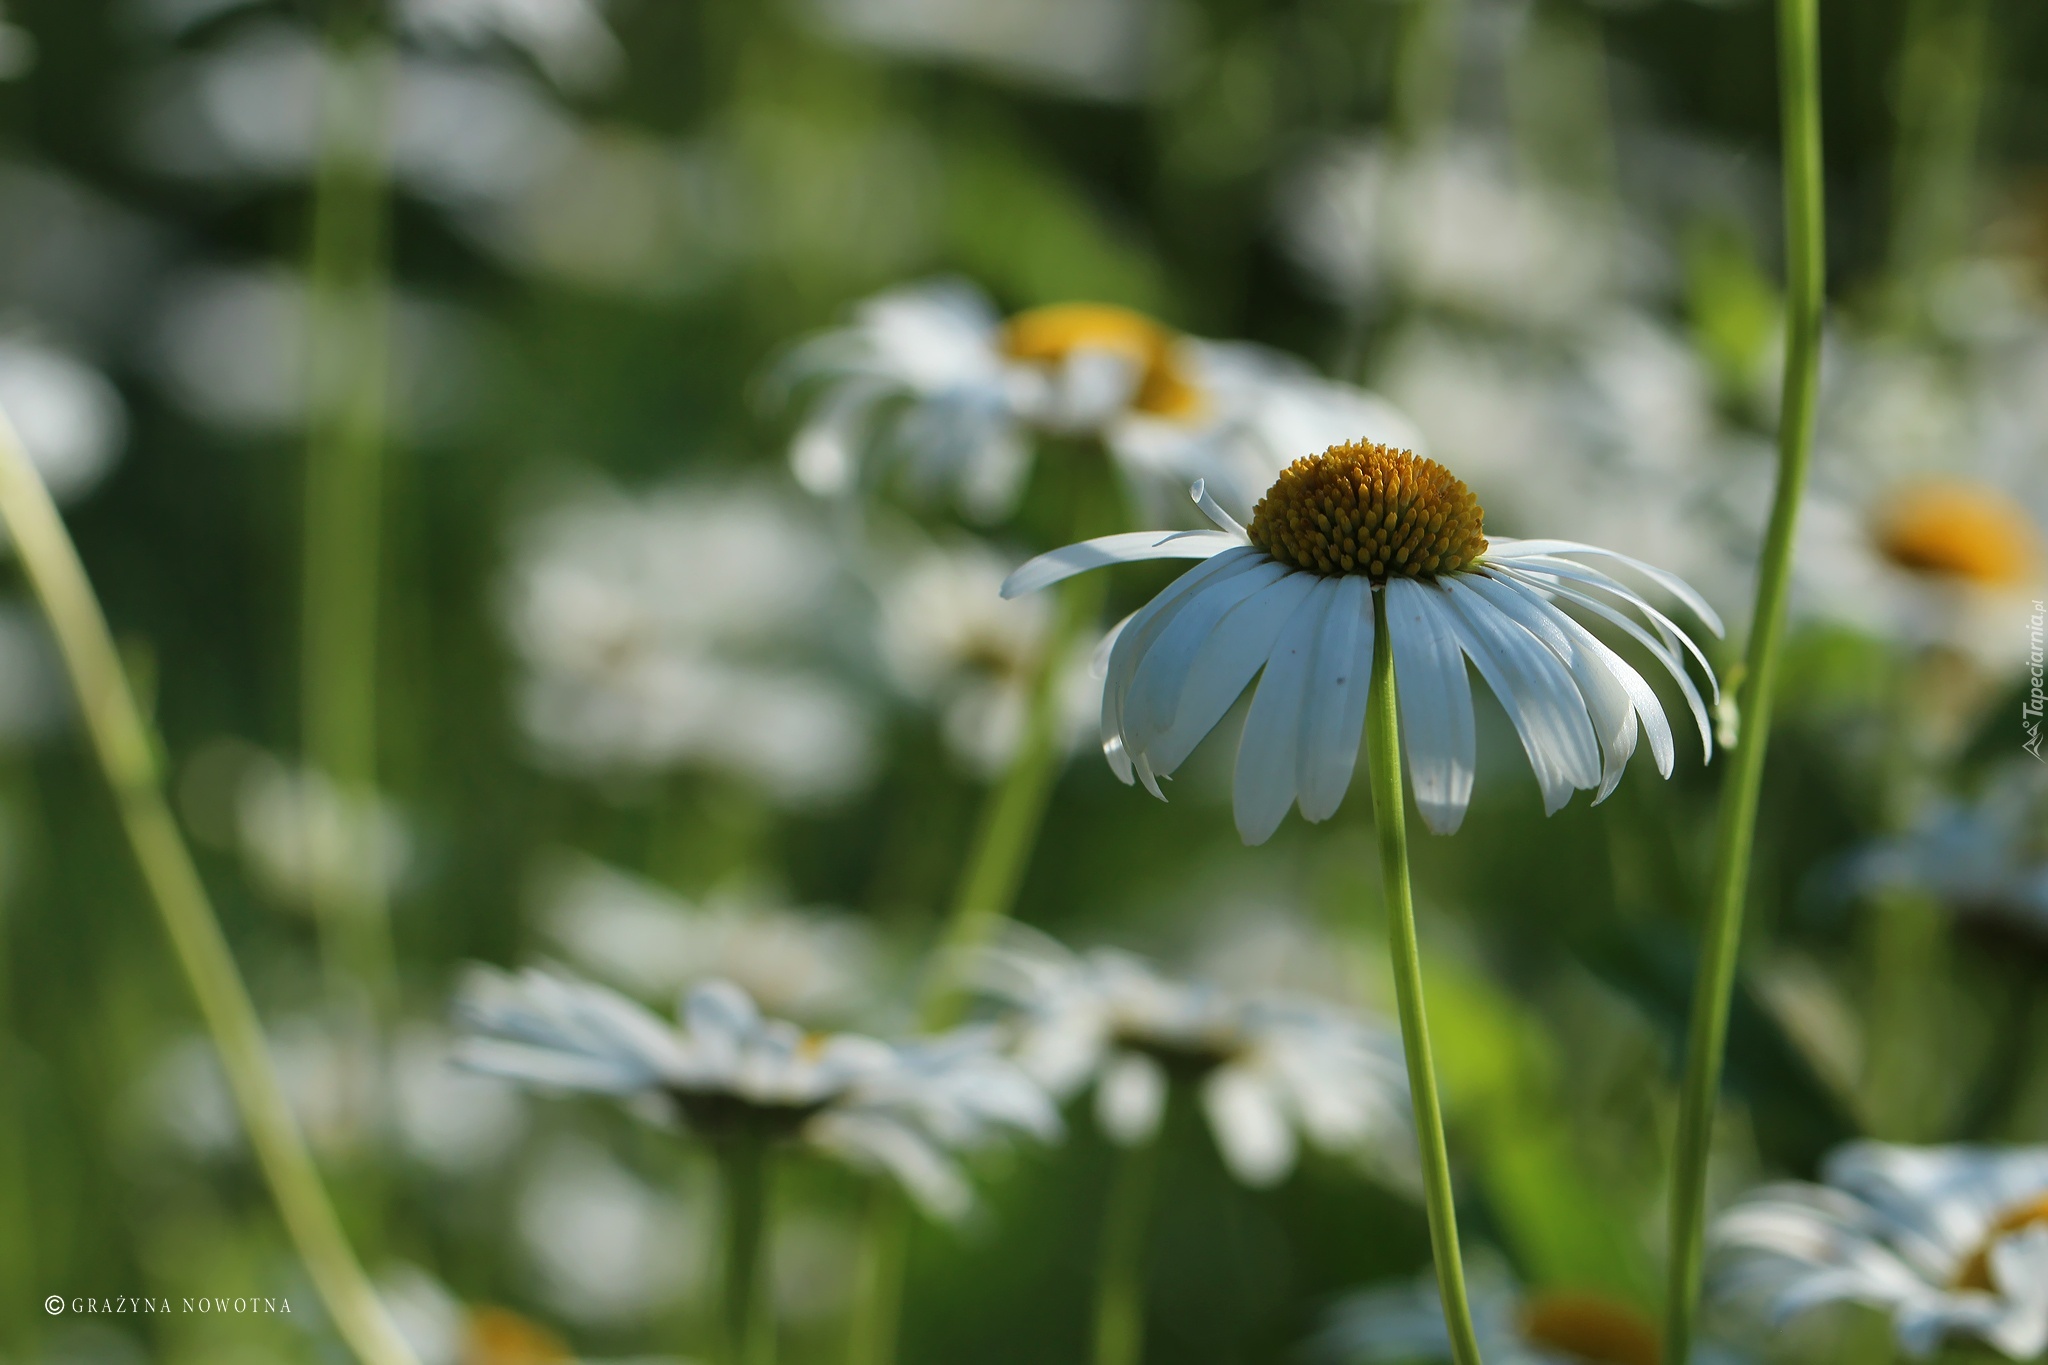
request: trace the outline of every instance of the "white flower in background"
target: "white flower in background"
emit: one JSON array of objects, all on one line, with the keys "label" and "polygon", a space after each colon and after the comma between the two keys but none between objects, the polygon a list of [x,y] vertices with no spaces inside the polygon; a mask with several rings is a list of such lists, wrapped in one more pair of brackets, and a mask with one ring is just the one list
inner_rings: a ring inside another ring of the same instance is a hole
[{"label": "white flower in background", "polygon": [[788,1021],[764,1018],[743,990],[718,980],[694,987],[683,1001],[681,1029],[609,990],[532,969],[516,977],[479,968],[457,1001],[457,1013],[472,1034],[462,1054],[465,1065],[548,1089],[591,1092],[633,1101],[643,1111],[674,1120],[704,1141],[752,1140],[791,1144],[894,1179],[932,1214],[957,1218],[971,1203],[970,1189],[953,1155],[1020,1133],[1048,1141],[1059,1134],[1059,1119],[1049,1099],[1023,1072],[996,1053],[987,1031],[969,1030],[896,1046],[855,1034],[810,1035]]},{"label": "white flower in background", "polygon": [[[510,1151],[526,1125],[525,1097],[507,1081],[453,1069],[450,1041],[442,1026],[415,1021],[401,1025],[384,1057],[365,1023],[304,1014],[279,1020],[266,1028],[273,1058],[293,1113],[314,1149],[324,1157],[349,1158],[388,1138],[396,1152],[443,1176],[465,1176],[491,1167]],[[139,1096],[147,1124],[195,1158],[217,1160],[240,1154],[246,1147],[241,1122],[212,1043],[202,1035],[182,1037],[163,1049],[144,1077]]]},{"label": "white flower in background", "polygon": [[1295,1167],[1300,1136],[1325,1151],[1361,1153],[1399,1171],[1412,1162],[1410,1106],[1399,1038],[1336,1006],[1309,997],[1277,993],[1243,995],[1167,979],[1135,955],[1105,948],[1077,956],[1051,940],[1014,929],[1003,943],[985,953],[975,969],[979,989],[1014,1008],[1012,1052],[1022,1067],[1062,1098],[1093,1084],[1097,1121],[1108,1136],[1125,1146],[1150,1142],[1160,1128],[1171,1082],[1194,1086],[1220,1153],[1235,1177],[1251,1186],[1275,1185]]},{"label": "white flower in background", "polygon": [[701,767],[730,772],[791,803],[833,799],[859,789],[871,774],[874,758],[873,721],[866,706],[812,659],[789,656],[791,645],[812,646],[832,634],[834,598],[844,573],[830,540],[810,510],[759,486],[679,486],[633,499],[593,480],[562,494],[517,528],[500,598],[506,630],[523,667],[518,693],[518,715],[538,755],[548,766],[585,775]]},{"label": "white flower in background", "polygon": [[863,302],[852,325],[816,336],[794,350],[777,369],[777,387],[815,389],[791,450],[792,466],[805,488],[833,496],[896,474],[914,495],[950,495],[973,516],[996,520],[1012,509],[1028,474],[1035,434],[1100,437],[1133,495],[1141,501],[1163,486],[1206,476],[1225,488],[1262,486],[1285,461],[1286,442],[1316,431],[1327,441],[1369,438],[1416,444],[1413,427],[1378,397],[1319,379],[1274,352],[1183,337],[1139,312],[1104,304],[1074,303],[1031,309],[1004,320],[978,291],[960,282],[933,282],[896,289]]},{"label": "white flower in background", "polygon": [[437,1279],[414,1265],[397,1265],[377,1277],[376,1292],[421,1365],[576,1365],[578,1358],[555,1333],[506,1308],[466,1304]]},{"label": "white flower in background", "polygon": [[702,1275],[710,1257],[708,1229],[695,1208],[654,1187],[622,1166],[598,1145],[565,1138],[548,1145],[521,1179],[515,1199],[515,1219],[520,1250],[543,1302],[580,1323],[606,1327],[643,1321],[678,1303]]},{"label": "white flower in background", "polygon": [[245,763],[237,784],[234,813],[238,847],[254,879],[272,896],[301,909],[332,905],[379,905],[402,887],[413,864],[413,839],[397,809],[384,800],[343,791],[316,770],[289,767],[266,754],[253,754]]},{"label": "white flower in background", "polygon": [[2032,1360],[2048,1349],[2048,1146],[2001,1148],[1960,1146],[1921,1148],[1858,1141],[1833,1152],[1823,1166],[1823,1184],[1783,1183],[1755,1190],[1721,1215],[1710,1232],[1709,1290],[1717,1300],[1760,1302],[1778,1324],[1823,1305],[1844,1302],[1863,1304],[1890,1314],[1900,1348],[1918,1359],[1930,1356],[1950,1339],[1975,1339],[2017,1360]]},{"label": "white flower in background", "polygon": [[772,1015],[807,1019],[848,1016],[872,1001],[879,951],[867,923],[840,912],[798,909],[756,900],[714,896],[693,904],[658,886],[584,858],[558,861],[541,879],[541,930],[575,965],[640,998],[670,998],[703,981],[719,977],[734,982]]},{"label": "white flower in background", "polygon": [[1640,674],[1562,608],[1569,604],[1619,629],[1649,651],[1685,694],[1710,760],[1713,738],[1707,708],[1687,672],[1688,651],[1713,683],[1712,669],[1690,637],[1642,596],[1576,557],[1615,559],[1675,596],[1719,634],[1720,620],[1700,596],[1676,576],[1599,547],[1563,540],[1487,540],[1472,492],[1440,465],[1380,446],[1348,445],[1296,461],[1260,502],[1247,530],[1197,487],[1193,492],[1216,531],[1122,533],[1066,547],[1026,563],[1003,587],[1006,595],[1035,591],[1084,570],[1165,557],[1202,560],[1123,624],[1108,658],[1101,726],[1104,754],[1118,776],[1164,798],[1158,782],[1174,772],[1259,674],[1238,750],[1233,797],[1236,826],[1246,843],[1264,843],[1295,804],[1312,823],[1333,815],[1348,789],[1362,740],[1376,629],[1374,595],[1383,593],[1410,784],[1426,824],[1437,834],[1456,830],[1469,804],[1476,763],[1476,731],[1465,660],[1474,663],[1518,731],[1550,814],[1581,788],[1609,796],[1643,732],[1662,775],[1672,772],[1676,746],[1661,701]]},{"label": "white flower in background", "polygon": [[[1523,1289],[1497,1262],[1477,1257],[1468,1277],[1472,1322],[1482,1357],[1491,1365],[1657,1365],[1662,1357],[1658,1328],[1641,1310],[1603,1295],[1576,1291],[1534,1292]],[[1414,1365],[1418,1362],[1454,1359],[1434,1276],[1427,1275],[1411,1283],[1377,1288],[1349,1296],[1336,1307],[1312,1347],[1316,1358],[1346,1365]],[[1702,1343],[1692,1353],[1699,1365],[1735,1365],[1743,1358],[1724,1348]]]},{"label": "white flower in background", "polygon": [[0,337],[0,401],[23,446],[56,500],[68,502],[89,492],[106,475],[121,452],[127,433],[127,412],[116,388],[96,370],[56,348],[17,335]]},{"label": "white flower in background", "polygon": [[806,8],[815,25],[844,41],[908,57],[956,63],[1020,83],[1088,99],[1119,101],[1139,98],[1151,88],[1159,68],[1161,25],[1170,16],[1157,0],[808,0]]},{"label": "white flower in background", "polygon": [[399,28],[427,46],[474,52],[501,42],[526,53],[554,82],[567,89],[590,90],[608,85],[622,69],[624,52],[607,23],[599,0],[399,0],[393,9]]},{"label": "white flower in background", "polygon": [[1852,858],[1845,874],[1848,888],[1856,892],[1897,888],[1927,893],[1965,919],[1997,922],[2048,938],[2048,826],[2048,782],[2038,766],[2030,762],[2009,769],[1972,801],[1938,800],[1920,813],[1906,832],[1867,847]]},{"label": "white flower in background", "polygon": [[1351,307],[1376,306],[1392,295],[1484,320],[1534,327],[1567,327],[1591,315],[1643,274],[1638,244],[1611,215],[1514,174],[1508,150],[1482,140],[1459,136],[1404,154],[1377,140],[1335,143],[1312,156],[1284,182],[1279,217],[1283,245],[1302,267],[1337,300]]},{"label": "white flower in background", "polygon": [[[158,314],[145,341],[147,361],[173,400],[198,418],[231,429],[262,435],[296,432],[306,423],[314,402],[309,386],[307,289],[302,278],[288,271],[207,269],[185,273],[167,282]],[[488,342],[476,323],[451,305],[399,293],[392,298],[390,362],[391,421],[397,432],[411,440],[440,440],[460,428],[472,414],[488,368]]]},{"label": "white flower in background", "polygon": [[[1004,769],[1026,730],[1031,695],[1054,624],[1054,605],[1047,599],[1005,601],[998,590],[1013,564],[982,545],[965,543],[912,550],[881,572],[878,586],[880,651],[893,681],[907,696],[932,706],[938,714],[941,733],[953,755],[979,776],[990,777]],[[1060,662],[1062,703],[1069,745],[1085,734],[1099,706],[1100,681],[1089,666],[1094,644],[1083,640]]]}]

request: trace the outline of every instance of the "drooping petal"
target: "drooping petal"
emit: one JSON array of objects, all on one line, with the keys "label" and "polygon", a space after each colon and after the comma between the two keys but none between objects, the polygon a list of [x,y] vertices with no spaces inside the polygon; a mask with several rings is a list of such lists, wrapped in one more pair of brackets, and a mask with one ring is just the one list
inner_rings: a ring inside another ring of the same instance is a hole
[{"label": "drooping petal", "polygon": [[1374,625],[1369,582],[1363,576],[1347,574],[1338,579],[1331,606],[1324,616],[1308,686],[1297,777],[1301,814],[1312,823],[1334,815],[1351,780],[1362,736],[1372,664]]},{"label": "drooping petal", "polygon": [[1424,822],[1436,834],[1456,832],[1469,805],[1476,766],[1476,730],[1465,656],[1444,588],[1397,576],[1384,587],[1388,631],[1394,659],[1398,707],[1413,793]]},{"label": "drooping petal", "polygon": [[1563,540],[1516,540],[1509,538],[1493,538],[1486,551],[1485,560],[1506,559],[1522,560],[1568,554],[1590,555],[1614,559],[1648,578],[1684,603],[1718,637],[1725,635],[1725,627],[1717,612],[1700,594],[1676,574],[1618,552],[1585,543]]},{"label": "drooping petal", "polygon": [[1335,581],[1318,576],[1305,603],[1284,626],[1267,661],[1244,726],[1236,758],[1232,805],[1237,829],[1246,844],[1259,845],[1272,836],[1296,798],[1300,736],[1311,666],[1324,618],[1335,598]]},{"label": "drooping petal", "polygon": [[1246,543],[1241,539],[1220,531],[1170,532],[1144,531],[1114,534],[1072,544],[1036,557],[1015,570],[1000,588],[1001,596],[1007,599],[1038,590],[1082,572],[1114,564],[1169,558],[1205,559]]},{"label": "drooping petal", "polygon": [[1440,579],[1455,610],[1451,615],[1462,625],[1461,641],[1515,725],[1542,791],[1547,815],[1563,807],[1575,788],[1595,788],[1600,782],[1599,752],[1584,701],[1565,668],[1541,642],[1456,577]]},{"label": "drooping petal", "polygon": [[1616,676],[1560,622],[1563,615],[1531,595],[1479,571],[1460,579],[1541,641],[1567,666],[1579,691],[1600,746],[1602,758],[1602,778],[1593,803],[1605,800],[1619,783],[1635,747],[1638,731],[1636,715],[1629,693]]},{"label": "drooping petal", "polygon": [[1212,1072],[1202,1086],[1201,1101],[1225,1164],[1240,1181],[1255,1188],[1278,1184],[1294,1166],[1299,1146],[1280,1099],[1258,1072],[1240,1065],[1225,1065]]},{"label": "drooping petal", "polygon": [[1719,700],[1718,680],[1707,657],[1690,635],[1667,615],[1634,590],[1595,569],[1568,560],[1543,557],[1531,557],[1506,566],[1526,580],[1541,582],[1541,575],[1569,580],[1611,595],[1642,614],[1655,630],[1669,652],[1676,654],[1681,648],[1693,657],[1707,677],[1713,696]]},{"label": "drooping petal", "polygon": [[1163,774],[1174,771],[1223,717],[1263,665],[1283,629],[1308,600],[1319,577],[1305,572],[1290,572],[1231,610],[1216,626],[1190,665],[1171,724],[1162,734],[1146,740],[1145,755],[1155,770]]},{"label": "drooping petal", "polygon": [[1167,1078],[1157,1062],[1137,1052],[1119,1052],[1113,1056],[1098,1080],[1095,1098],[1096,1119],[1105,1134],[1121,1146],[1139,1146],[1156,1136],[1163,1116],[1167,1090]]},{"label": "drooping petal", "polygon": [[1159,634],[1137,665],[1122,712],[1124,730],[1130,737],[1129,748],[1148,753],[1150,741],[1172,724],[1191,666],[1223,617],[1244,601],[1288,573],[1286,567],[1269,560],[1243,572],[1206,584]]}]

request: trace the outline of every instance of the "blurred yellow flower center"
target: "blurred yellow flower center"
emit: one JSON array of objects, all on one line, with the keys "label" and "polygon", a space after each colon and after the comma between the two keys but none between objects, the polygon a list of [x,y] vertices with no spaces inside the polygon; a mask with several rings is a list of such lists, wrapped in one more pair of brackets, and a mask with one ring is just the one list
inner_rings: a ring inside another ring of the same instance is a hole
[{"label": "blurred yellow flower center", "polygon": [[1955,1277],[1955,1289],[1996,1292],[1991,1273],[1991,1249],[1999,1239],[2033,1226],[2048,1226],[2048,1192],[2034,1199],[2011,1208],[1994,1220],[1977,1249],[1965,1261]]},{"label": "blurred yellow flower center", "polygon": [[1630,1308],[1595,1295],[1579,1293],[1558,1293],[1533,1296],[1524,1303],[1520,1316],[1520,1332],[1528,1344],[1560,1353],[1591,1365],[1659,1365],[1661,1354],[1658,1334],[1647,1320]]},{"label": "blurred yellow flower center", "polygon": [[1139,382],[1131,404],[1138,411],[1172,418],[1189,415],[1201,406],[1201,393],[1185,373],[1181,339],[1168,328],[1133,310],[1105,304],[1071,303],[1030,309],[1013,316],[1005,326],[1001,341],[1003,351],[1015,359],[1049,365],[1064,363],[1075,351],[1100,350],[1125,357],[1139,367]]},{"label": "blurred yellow flower center", "polygon": [[1439,464],[1408,452],[1372,443],[1349,443],[1294,461],[1260,500],[1248,529],[1251,541],[1277,560],[1322,574],[1360,573],[1380,583],[1390,576],[1427,578],[1468,567],[1488,547],[1483,532],[1483,511],[1466,485]]},{"label": "blurred yellow flower center", "polygon": [[1877,546],[1888,560],[1911,571],[1991,587],[2011,587],[2024,581],[2039,554],[2039,534],[2023,509],[1995,489],[1959,482],[1924,483],[1898,492],[1879,512],[1874,529]]},{"label": "blurred yellow flower center", "polygon": [[575,1357],[566,1344],[551,1332],[506,1309],[488,1307],[475,1310],[470,1314],[460,1365],[571,1365]]}]

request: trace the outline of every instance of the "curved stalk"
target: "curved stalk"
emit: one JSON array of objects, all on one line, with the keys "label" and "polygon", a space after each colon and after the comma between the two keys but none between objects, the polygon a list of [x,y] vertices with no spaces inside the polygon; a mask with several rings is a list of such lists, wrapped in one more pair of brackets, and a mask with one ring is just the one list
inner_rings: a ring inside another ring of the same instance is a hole
[{"label": "curved stalk", "polygon": [[1456,1365],[1482,1365],[1461,1262],[1450,1171],[1427,1024],[1408,864],[1401,754],[1393,659],[1383,590],[1373,596],[1376,629],[1367,722],[1367,752],[1400,1023],[1420,1155],[1433,1257],[1445,1320]]},{"label": "curved stalk", "polygon": [[415,1356],[383,1309],[346,1239],[282,1092],[253,1007],[204,888],[164,796],[158,764],[160,744],[141,714],[88,578],[54,504],[4,413],[0,413],[0,514],[57,641],[93,749],[115,798],[128,839],[214,1043],[265,1180],[317,1292],[350,1349],[364,1365],[416,1365]]},{"label": "curved stalk", "polygon": [[726,1365],[774,1365],[775,1337],[772,1309],[765,1299],[767,1153],[761,1139],[748,1135],[721,1141],[715,1148],[723,1202],[724,1240],[720,1313],[722,1362]]},{"label": "curved stalk", "polygon": [[1741,732],[1721,798],[1703,948],[1694,990],[1672,1179],[1669,1278],[1663,1358],[1667,1365],[1687,1365],[1701,1281],[1707,1164],[1721,1073],[1788,596],[1794,534],[1812,446],[1825,269],[1818,55],[1817,0],[1779,0],[1780,83],[1788,273],[1786,344],[1777,483],[1763,551],[1740,702]]}]

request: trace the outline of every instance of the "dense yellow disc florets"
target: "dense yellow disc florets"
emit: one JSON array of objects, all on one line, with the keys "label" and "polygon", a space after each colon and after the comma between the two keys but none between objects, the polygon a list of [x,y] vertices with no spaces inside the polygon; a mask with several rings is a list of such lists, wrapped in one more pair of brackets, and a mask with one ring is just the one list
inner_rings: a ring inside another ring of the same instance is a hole
[{"label": "dense yellow disc florets", "polygon": [[1991,1251],[1993,1244],[2005,1237],[2034,1226],[2048,1226],[2048,1193],[2007,1210],[1994,1221],[1978,1247],[1958,1270],[1953,1288],[1960,1290],[1975,1290],[1988,1293],[1996,1291],[1991,1274]]},{"label": "dense yellow disc florets", "polygon": [[1045,364],[1061,364],[1076,350],[1105,351],[1127,357],[1139,367],[1138,385],[1130,403],[1134,410],[1155,416],[1178,417],[1190,415],[1201,407],[1201,392],[1187,374],[1183,342],[1175,332],[1139,312],[1108,304],[1071,303],[1045,306],[1020,312],[1006,322],[1001,339],[1002,350],[1014,359]]},{"label": "dense yellow disc florets", "polygon": [[1649,1322],[1631,1308],[1591,1294],[1555,1293],[1535,1296],[1524,1305],[1520,1317],[1521,1334],[1529,1344],[1594,1365],[1660,1365],[1661,1351],[1658,1335]]},{"label": "dense yellow disc florets", "polygon": [[1991,588],[2013,587],[2025,581],[2040,555],[2039,534],[2024,510],[2003,493],[1988,487],[1960,482],[1939,481],[1919,484],[1895,494],[1881,509],[1873,531],[1878,549],[1891,562],[1914,572]]},{"label": "dense yellow disc florets", "polygon": [[1405,451],[1371,443],[1348,443],[1293,462],[1258,503],[1248,529],[1251,540],[1278,561],[1322,574],[1359,573],[1381,583],[1391,576],[1429,578],[1467,568],[1484,552],[1483,511],[1466,485],[1437,463]]}]

